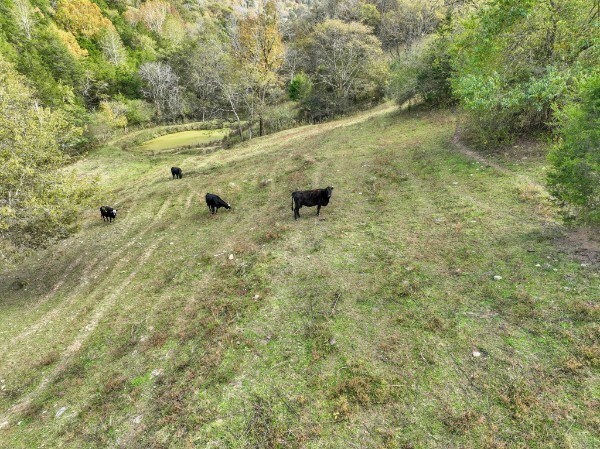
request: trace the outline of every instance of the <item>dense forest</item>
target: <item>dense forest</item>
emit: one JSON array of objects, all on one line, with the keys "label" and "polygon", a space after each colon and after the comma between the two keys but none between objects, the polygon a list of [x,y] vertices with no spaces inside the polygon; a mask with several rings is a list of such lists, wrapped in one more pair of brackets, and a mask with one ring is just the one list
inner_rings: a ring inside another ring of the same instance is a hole
[{"label": "dense forest", "polygon": [[568,217],[590,222],[600,220],[600,160],[599,141],[600,77],[600,3],[596,0],[265,0],[216,1],[206,0],[0,0],[0,165],[0,234],[15,245],[36,245],[75,229],[78,206],[89,204],[94,195],[94,179],[79,179],[64,169],[70,161],[127,129],[157,124],[218,120],[230,121],[233,139],[247,139],[303,123],[315,123],[372,106],[388,97],[402,104],[426,103],[434,107],[458,106],[465,117],[464,138],[483,148],[497,148],[527,134],[552,137],[550,189]]}]

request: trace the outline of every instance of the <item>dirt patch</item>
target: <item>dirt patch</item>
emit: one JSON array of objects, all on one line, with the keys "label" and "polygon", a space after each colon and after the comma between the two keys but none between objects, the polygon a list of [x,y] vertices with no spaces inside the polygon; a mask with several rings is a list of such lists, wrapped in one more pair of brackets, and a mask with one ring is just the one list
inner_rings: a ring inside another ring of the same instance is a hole
[{"label": "dirt patch", "polygon": [[596,266],[600,266],[600,228],[580,227],[582,228],[570,229],[562,236],[557,239],[557,246],[564,252],[580,262]]}]

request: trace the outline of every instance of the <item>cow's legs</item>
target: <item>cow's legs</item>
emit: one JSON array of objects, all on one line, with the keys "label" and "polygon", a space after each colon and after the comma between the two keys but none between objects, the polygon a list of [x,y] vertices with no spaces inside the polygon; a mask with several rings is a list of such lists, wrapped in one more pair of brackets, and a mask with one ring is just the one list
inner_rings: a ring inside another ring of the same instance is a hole
[{"label": "cow's legs", "polygon": [[320,214],[321,205],[318,205],[317,208],[317,216],[321,215]]},{"label": "cow's legs", "polygon": [[301,217],[300,216],[299,211],[300,207],[296,206],[296,208],[294,210],[294,217],[297,221],[297,219]]}]

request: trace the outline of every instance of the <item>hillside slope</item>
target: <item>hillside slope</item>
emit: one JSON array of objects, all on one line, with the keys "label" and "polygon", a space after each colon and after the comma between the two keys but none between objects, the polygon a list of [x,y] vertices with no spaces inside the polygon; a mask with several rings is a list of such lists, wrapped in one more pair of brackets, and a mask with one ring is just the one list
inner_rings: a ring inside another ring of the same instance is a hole
[{"label": "hillside slope", "polygon": [[[100,174],[106,192],[102,202],[117,207],[119,215],[115,224],[102,223],[96,210],[88,212],[82,232],[0,279],[0,447],[224,447],[426,447],[560,447],[587,448],[598,446],[598,317],[599,267],[568,258],[553,242],[561,232],[541,194],[516,176],[476,162],[453,150],[454,118],[447,112],[399,112],[387,107],[336,122],[293,129],[204,156],[145,156],[109,147],[97,151],[78,166],[83,172]],[[333,184],[334,198],[317,219],[314,209],[302,208],[300,221],[292,221],[290,191]],[[234,207],[210,217],[202,199],[206,192],[218,193]],[[171,180],[169,169],[173,164],[183,168],[183,180]]]}]

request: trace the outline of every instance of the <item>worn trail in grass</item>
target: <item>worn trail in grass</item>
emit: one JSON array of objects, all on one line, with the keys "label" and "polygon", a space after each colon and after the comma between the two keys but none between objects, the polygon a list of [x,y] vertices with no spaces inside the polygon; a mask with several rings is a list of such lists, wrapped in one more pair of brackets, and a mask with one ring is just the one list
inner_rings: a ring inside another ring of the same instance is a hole
[{"label": "worn trail in grass", "polygon": [[[331,447],[449,448],[558,447],[587,448],[598,445],[598,299],[600,295],[598,267],[572,260],[555,246],[554,238],[563,232],[544,196],[523,186],[523,176],[537,177],[539,160],[516,176],[456,152],[452,144],[455,124],[450,112],[400,112],[384,107],[340,121],[290,130],[205,156],[160,155],[149,157],[107,146],[79,164],[79,170],[101,174],[104,186],[103,202],[119,208],[118,221],[109,226],[91,210],[80,233],[0,278],[0,331],[3,356],[0,362],[0,447]],[[318,220],[313,209],[301,208],[301,220],[292,221],[290,191],[333,184],[334,198]],[[218,193],[235,207],[210,217],[202,198],[207,191]],[[183,180],[170,180],[171,165],[183,167]]]}]

